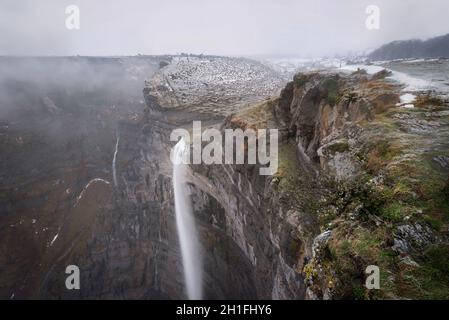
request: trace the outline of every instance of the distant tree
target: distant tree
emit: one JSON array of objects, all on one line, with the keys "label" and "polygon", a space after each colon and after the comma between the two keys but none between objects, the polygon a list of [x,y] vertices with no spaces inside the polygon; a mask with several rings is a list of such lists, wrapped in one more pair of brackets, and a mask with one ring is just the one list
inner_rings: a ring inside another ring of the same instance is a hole
[{"label": "distant tree", "polygon": [[421,58],[449,58],[449,34],[442,36],[433,38],[425,41],[419,40],[395,41],[382,46],[370,54],[369,58],[373,60],[391,60],[398,59]]}]

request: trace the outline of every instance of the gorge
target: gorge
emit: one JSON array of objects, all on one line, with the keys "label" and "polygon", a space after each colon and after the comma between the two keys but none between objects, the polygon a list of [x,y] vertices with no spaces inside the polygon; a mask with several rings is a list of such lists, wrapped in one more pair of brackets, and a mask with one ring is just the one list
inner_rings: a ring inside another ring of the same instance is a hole
[{"label": "gorge", "polygon": [[[448,257],[448,230],[449,110],[447,98],[437,92],[415,92],[414,109],[398,106],[405,86],[389,79],[385,69],[371,75],[361,69],[350,71],[332,69],[297,74],[288,80],[267,65],[251,59],[195,55],[105,58],[80,57],[64,58],[0,58],[2,97],[5,108],[1,108],[0,235],[1,298],[98,299],[371,299],[448,297],[447,263],[438,257]],[[279,168],[274,175],[259,175],[260,164],[207,164],[201,163],[171,165],[170,152],[180,157],[185,147],[170,140],[170,133],[179,127],[188,131],[194,121],[201,121],[203,129],[279,130]],[[369,291],[364,286],[364,271],[367,265],[378,265],[381,271],[381,290]],[[65,266],[74,264],[80,267],[81,290],[65,290]],[[49,77],[47,69],[55,70]]]}]

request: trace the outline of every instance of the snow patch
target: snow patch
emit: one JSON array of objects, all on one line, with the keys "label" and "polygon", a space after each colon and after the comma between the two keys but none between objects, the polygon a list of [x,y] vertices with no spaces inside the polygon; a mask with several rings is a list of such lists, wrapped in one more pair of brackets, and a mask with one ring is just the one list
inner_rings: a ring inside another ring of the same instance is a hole
[{"label": "snow patch", "polygon": [[413,102],[415,102],[416,98],[416,96],[410,93],[407,93],[400,96],[400,102],[395,105],[403,108],[410,109],[414,108],[414,106]]},{"label": "snow patch", "polygon": [[377,65],[371,65],[355,64],[353,65],[344,65],[340,68],[343,70],[354,72],[362,69],[366,71],[368,74],[372,75],[381,71],[385,69],[386,70],[391,72],[391,76],[386,77],[405,85],[403,91],[411,92],[418,91],[427,90],[432,87],[431,83],[428,81],[410,76],[404,73],[396,71]]},{"label": "snow patch", "polygon": [[430,83],[428,81],[410,76],[404,73],[395,71],[392,71],[392,75],[390,78],[398,82],[403,83],[406,87],[402,90],[407,91],[418,91],[427,90],[432,87]]},{"label": "snow patch", "polygon": [[357,64],[351,65],[353,64],[349,65],[344,65],[340,68],[343,70],[354,72],[364,69],[368,74],[372,75],[381,71],[385,69],[385,68],[375,65],[365,65]]},{"label": "snow patch", "polygon": [[401,96],[400,97],[400,104],[409,104],[413,103],[416,99],[416,96],[412,94],[408,93],[405,94]]}]

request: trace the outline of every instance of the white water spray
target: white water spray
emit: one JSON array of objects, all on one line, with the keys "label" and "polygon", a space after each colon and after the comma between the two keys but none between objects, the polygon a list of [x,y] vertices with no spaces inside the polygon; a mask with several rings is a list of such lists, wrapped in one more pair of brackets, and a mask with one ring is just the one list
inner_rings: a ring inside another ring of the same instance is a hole
[{"label": "white water spray", "polygon": [[116,171],[116,161],[118,150],[119,143],[120,137],[120,135],[117,135],[116,145],[115,146],[115,150],[113,158],[112,166],[113,172],[113,179],[115,187],[119,186],[118,185]]},{"label": "white water spray", "polygon": [[187,191],[185,177],[186,171],[186,167],[184,159],[187,146],[183,138],[175,146],[172,153],[173,171],[173,179],[176,219],[176,223],[181,250],[185,282],[186,284],[188,299],[202,299],[202,272],[199,240],[198,239],[192,209],[191,200]]}]

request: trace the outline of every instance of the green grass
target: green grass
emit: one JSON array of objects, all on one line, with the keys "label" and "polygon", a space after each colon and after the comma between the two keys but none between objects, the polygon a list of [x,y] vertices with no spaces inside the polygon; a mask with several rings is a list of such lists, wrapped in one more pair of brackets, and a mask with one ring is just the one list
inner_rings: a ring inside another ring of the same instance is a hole
[{"label": "green grass", "polygon": [[394,203],[386,204],[385,206],[382,215],[385,218],[390,221],[398,222],[402,220],[403,218],[402,211],[403,213],[403,205],[397,202],[392,202]]},{"label": "green grass", "polygon": [[449,246],[445,245],[433,245],[425,251],[419,262],[421,267],[406,269],[401,274],[400,285],[404,293],[413,298],[420,299],[449,299]]},{"label": "green grass", "polygon": [[278,185],[278,189],[282,198],[287,202],[290,207],[296,207],[301,206],[306,202],[305,198],[310,192],[301,187],[307,185],[307,177],[301,172],[296,155],[296,147],[294,143],[288,142],[283,144],[279,147],[278,170],[276,177],[279,181]]},{"label": "green grass", "polygon": [[347,141],[340,141],[330,145],[327,149],[332,153],[338,153],[336,152],[343,153],[349,151],[349,145]]},{"label": "green grass", "polygon": [[324,98],[328,104],[332,106],[338,103],[341,98],[339,94],[339,83],[337,79],[333,78],[327,78],[322,84],[322,86],[325,90],[325,96]]},{"label": "green grass", "polygon": [[294,82],[296,86],[301,87],[305,85],[309,80],[309,77],[305,74],[299,74],[294,77]]},{"label": "green grass", "polygon": [[[386,244],[388,230],[382,228],[374,229],[367,229],[360,226],[351,231],[347,223],[346,225],[342,225],[335,231],[335,235],[328,245],[328,254],[325,258],[327,264],[331,270],[334,270],[340,282],[337,294],[338,298],[355,299],[378,299],[386,297],[395,290],[395,286],[390,277],[395,264],[396,255]],[[381,286],[380,290],[367,290],[364,285],[366,277],[365,270],[368,265],[375,265],[379,267],[381,279]]]},{"label": "green grass", "polygon": [[377,174],[380,170],[384,169],[386,165],[396,157],[400,156],[402,153],[402,146],[398,142],[393,140],[374,139],[369,141],[365,147],[358,153],[358,158],[364,161],[364,166],[365,170],[371,174]]},{"label": "green grass", "polygon": [[[409,110],[393,109],[376,116],[374,121],[361,121],[357,124],[364,128],[359,138],[362,143],[349,147],[345,134],[326,149],[332,153],[357,152],[357,157],[362,163],[363,172],[353,181],[338,181],[324,178],[322,183],[324,199],[317,203],[321,230],[332,229],[333,233],[326,248],[319,254],[319,259],[309,262],[310,266],[304,269],[313,278],[318,266],[322,268],[320,284],[335,283],[334,298],[365,299],[398,298],[442,298],[449,299],[449,247],[441,244],[433,244],[427,250],[416,248],[409,253],[411,260],[417,262],[418,266],[409,262],[392,249],[394,235],[399,224],[410,223],[427,224],[437,231],[447,227],[449,220],[449,180],[446,171],[434,163],[433,157],[439,155],[447,155],[446,151],[436,150],[432,154],[427,150],[426,141],[410,133],[406,133],[399,130],[397,121],[391,116],[396,113],[423,112],[418,108]],[[304,179],[298,177],[300,170],[293,165],[298,163],[291,150],[297,150],[293,148],[280,151],[280,174],[279,186],[282,192],[291,203],[307,201],[307,193],[303,192]],[[330,78],[321,83],[322,98],[330,105],[335,105],[343,97],[348,99],[357,98],[344,93],[342,83],[338,78]],[[381,274],[381,290],[367,290],[364,286],[366,267],[371,264],[379,266]],[[296,85],[304,85],[310,78],[303,76],[295,77]],[[437,105],[441,103],[427,98],[422,103]],[[290,244],[291,251],[297,252],[295,245]]]}]

